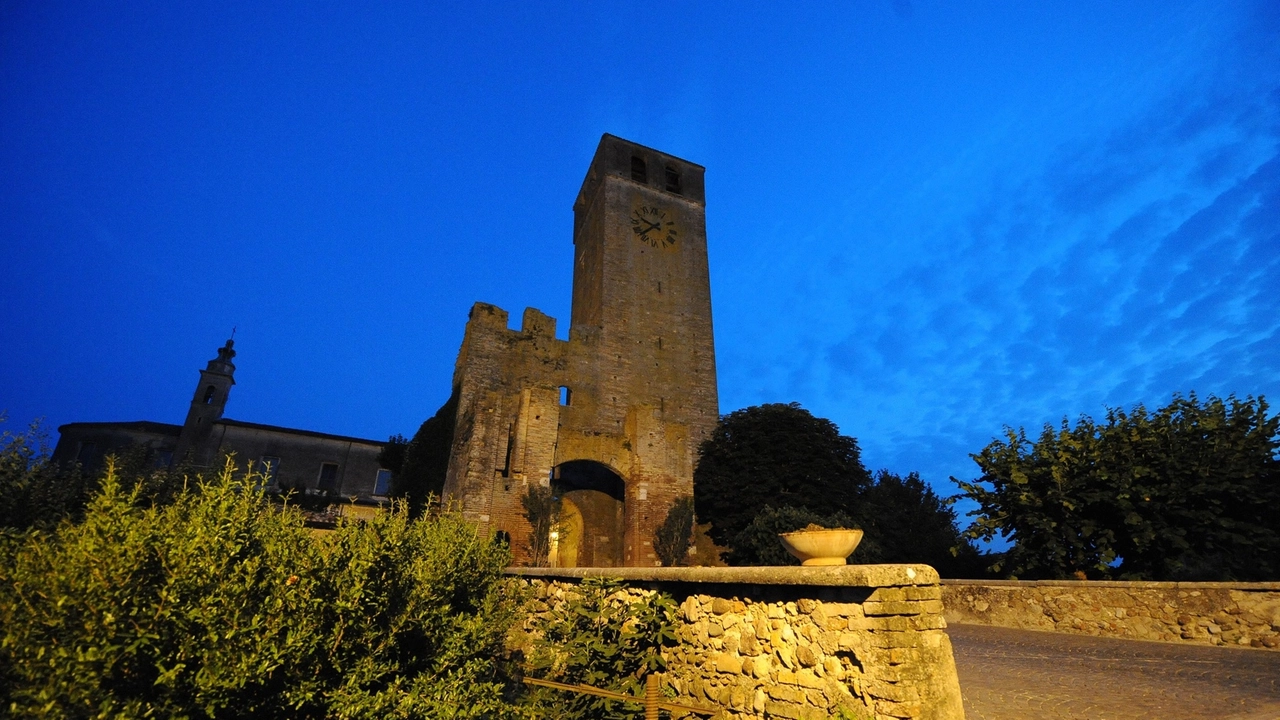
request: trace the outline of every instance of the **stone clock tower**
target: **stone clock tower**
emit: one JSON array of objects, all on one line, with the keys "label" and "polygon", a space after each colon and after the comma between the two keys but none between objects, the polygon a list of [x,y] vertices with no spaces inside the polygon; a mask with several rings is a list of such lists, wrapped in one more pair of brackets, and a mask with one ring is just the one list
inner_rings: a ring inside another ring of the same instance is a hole
[{"label": "stone clock tower", "polygon": [[601,140],[574,205],[574,267],[572,313],[568,342],[555,338],[555,320],[531,308],[525,311],[520,331],[508,330],[506,311],[479,302],[473,307],[454,374],[454,395],[444,409],[453,419],[453,437],[445,490],[476,522],[509,535],[518,561],[538,561],[521,500],[531,487],[549,486],[563,506],[561,528],[550,541],[550,563],[565,566],[654,565],[656,560],[652,545],[654,532],[678,497],[692,494],[692,473],[698,447],[716,425],[718,409],[705,226],[703,167],[608,134]]}]

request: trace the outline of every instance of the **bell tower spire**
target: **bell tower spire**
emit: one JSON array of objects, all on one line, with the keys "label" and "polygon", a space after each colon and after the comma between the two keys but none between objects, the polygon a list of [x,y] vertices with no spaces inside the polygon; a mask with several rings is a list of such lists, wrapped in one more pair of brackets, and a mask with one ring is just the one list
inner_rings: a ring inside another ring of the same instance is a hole
[{"label": "bell tower spire", "polygon": [[213,424],[222,417],[234,379],[235,366],[232,361],[236,354],[233,339],[228,339],[225,345],[217,350],[217,357],[208,361],[206,369],[200,371],[200,378],[177,444],[174,455],[176,461],[182,461],[189,455],[192,462],[198,465],[207,465],[212,461],[215,448],[208,447],[207,441],[210,437]]}]

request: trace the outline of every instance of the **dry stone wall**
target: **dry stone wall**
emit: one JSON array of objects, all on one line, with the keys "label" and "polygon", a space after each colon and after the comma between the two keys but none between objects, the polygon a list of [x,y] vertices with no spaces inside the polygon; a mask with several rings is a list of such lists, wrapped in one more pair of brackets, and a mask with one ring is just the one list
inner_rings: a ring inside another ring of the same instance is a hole
[{"label": "dry stone wall", "polygon": [[947,620],[951,622],[1121,638],[1249,647],[1274,650],[1280,649],[1280,583],[1207,583],[1070,581],[979,581],[945,580],[942,587]]},{"label": "dry stone wall", "polygon": [[535,610],[526,621],[524,631],[536,635],[541,616],[574,591],[577,581],[588,574],[606,574],[626,581],[630,592],[668,592],[679,602],[678,645],[668,651],[664,685],[683,703],[719,708],[716,718],[737,720],[779,718],[806,720],[813,718],[963,719],[959,685],[942,611],[941,590],[935,570],[923,564],[827,568],[620,568],[605,570],[515,570],[531,588]]}]

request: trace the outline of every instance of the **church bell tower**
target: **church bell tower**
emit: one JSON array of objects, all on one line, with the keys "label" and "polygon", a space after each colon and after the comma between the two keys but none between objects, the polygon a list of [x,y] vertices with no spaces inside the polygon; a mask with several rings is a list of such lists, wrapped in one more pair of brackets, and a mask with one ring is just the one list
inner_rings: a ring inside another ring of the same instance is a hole
[{"label": "church bell tower", "polygon": [[207,465],[213,461],[214,449],[208,446],[213,424],[222,418],[231,388],[235,383],[234,378],[235,366],[232,361],[236,354],[233,340],[229,338],[225,345],[217,350],[217,357],[208,361],[206,369],[200,371],[200,379],[195,392],[174,453],[175,462],[181,462],[190,454],[191,461],[197,465]]}]

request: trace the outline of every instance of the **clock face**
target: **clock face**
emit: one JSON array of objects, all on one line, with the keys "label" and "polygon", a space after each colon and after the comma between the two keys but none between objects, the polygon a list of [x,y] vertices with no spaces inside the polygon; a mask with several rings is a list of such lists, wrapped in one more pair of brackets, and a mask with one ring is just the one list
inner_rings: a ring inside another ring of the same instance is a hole
[{"label": "clock face", "polygon": [[634,208],[630,218],[630,222],[633,232],[639,240],[653,247],[669,248],[676,246],[679,234],[679,229],[675,219],[674,213],[654,205],[640,205]]}]

